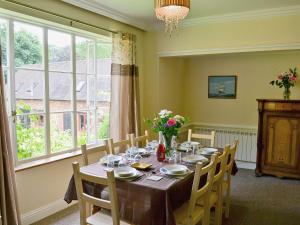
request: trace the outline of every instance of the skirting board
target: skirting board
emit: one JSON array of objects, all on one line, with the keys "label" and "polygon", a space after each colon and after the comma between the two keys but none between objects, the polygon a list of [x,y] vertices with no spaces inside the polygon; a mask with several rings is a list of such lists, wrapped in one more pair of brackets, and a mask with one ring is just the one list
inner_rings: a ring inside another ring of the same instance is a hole
[{"label": "skirting board", "polygon": [[29,212],[24,214],[21,216],[22,224],[23,225],[29,225],[36,222],[53,214],[69,207],[77,203],[78,202],[74,201],[70,204],[67,204],[64,200],[60,199],[56,201]]},{"label": "skirting board", "polygon": [[256,166],[256,163],[243,161],[236,161],[237,167],[239,168],[246,169],[255,170]]}]

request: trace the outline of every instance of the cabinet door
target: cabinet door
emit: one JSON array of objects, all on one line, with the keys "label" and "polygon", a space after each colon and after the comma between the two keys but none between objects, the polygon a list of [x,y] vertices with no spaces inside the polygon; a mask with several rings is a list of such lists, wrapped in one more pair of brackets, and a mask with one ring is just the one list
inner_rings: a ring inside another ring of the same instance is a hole
[{"label": "cabinet door", "polygon": [[299,163],[299,149],[300,121],[300,117],[287,117],[276,115],[267,115],[266,119],[267,118],[264,136],[265,136],[264,140],[266,141],[265,146],[265,150],[264,164],[271,166],[280,167],[297,171]]}]

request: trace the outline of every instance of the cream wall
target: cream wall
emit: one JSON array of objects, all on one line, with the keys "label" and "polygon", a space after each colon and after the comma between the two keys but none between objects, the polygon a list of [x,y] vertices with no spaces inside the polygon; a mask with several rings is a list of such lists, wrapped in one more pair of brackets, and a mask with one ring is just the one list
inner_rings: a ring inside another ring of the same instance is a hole
[{"label": "cream wall", "polygon": [[[186,62],[186,70],[184,96],[184,113],[190,117],[192,122],[213,124],[232,125],[240,127],[249,126],[257,127],[257,98],[277,98],[281,99],[283,90],[272,86],[268,83],[277,77],[279,73],[286,71],[291,67],[296,67],[300,69],[300,51],[277,51],[275,52],[249,53],[229,54],[202,56],[188,58]],[[237,99],[216,99],[208,98],[208,75],[237,75]],[[293,99],[300,99],[300,90],[299,85],[291,90]]]},{"label": "cream wall", "polygon": [[[204,23],[191,27],[180,27],[178,32],[174,33],[171,38],[163,32],[147,32],[145,36],[145,51],[144,55],[145,59],[145,90],[142,107],[144,112],[143,116],[150,116],[161,109],[167,107],[161,103],[168,102],[169,95],[167,93],[165,100],[160,99],[165,97],[158,94],[163,90],[159,89],[166,81],[161,67],[165,57],[172,56],[209,55],[214,55],[223,53],[244,52],[250,52],[278,50],[300,49],[300,31],[298,28],[300,25],[300,15],[266,16],[253,19],[247,19],[223,22],[214,22]],[[182,77],[174,76],[172,82],[177,83],[182,82]],[[253,112],[249,122],[242,122],[245,124],[254,124],[255,118]],[[173,103],[172,107],[176,109],[180,108],[184,103],[179,99],[176,108]],[[178,66],[176,61],[168,63],[170,67]],[[185,71],[185,63],[183,59],[182,67]],[[184,80],[187,72],[183,71]],[[270,71],[273,75],[275,71]],[[178,88],[175,84],[174,88]],[[170,93],[174,93],[173,89]]]},{"label": "cream wall", "polygon": [[184,108],[184,98],[183,91],[186,74],[185,67],[185,62],[184,58],[176,57],[171,58],[161,58],[159,61],[159,68],[158,99],[158,103],[161,108],[166,108],[175,112],[182,115]]}]

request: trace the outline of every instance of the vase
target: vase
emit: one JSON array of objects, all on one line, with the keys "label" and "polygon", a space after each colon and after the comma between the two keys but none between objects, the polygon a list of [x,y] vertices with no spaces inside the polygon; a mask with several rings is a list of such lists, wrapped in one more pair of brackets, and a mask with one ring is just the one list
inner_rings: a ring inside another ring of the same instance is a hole
[{"label": "vase", "polygon": [[283,96],[284,100],[289,100],[290,98],[291,92],[289,87],[284,87],[284,89]]},{"label": "vase", "polygon": [[171,144],[172,140],[172,136],[164,134],[163,133],[165,144],[165,146],[166,158],[170,158],[171,156],[171,152],[172,148]]}]

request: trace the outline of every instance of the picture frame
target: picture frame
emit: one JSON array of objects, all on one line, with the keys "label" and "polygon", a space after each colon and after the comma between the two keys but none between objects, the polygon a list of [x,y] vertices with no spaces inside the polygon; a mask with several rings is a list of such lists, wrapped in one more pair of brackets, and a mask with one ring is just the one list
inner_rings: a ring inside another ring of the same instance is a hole
[{"label": "picture frame", "polygon": [[237,81],[237,76],[235,75],[222,75],[218,76],[214,75],[215,76],[208,76],[208,98],[212,98],[229,99],[236,99]]}]

